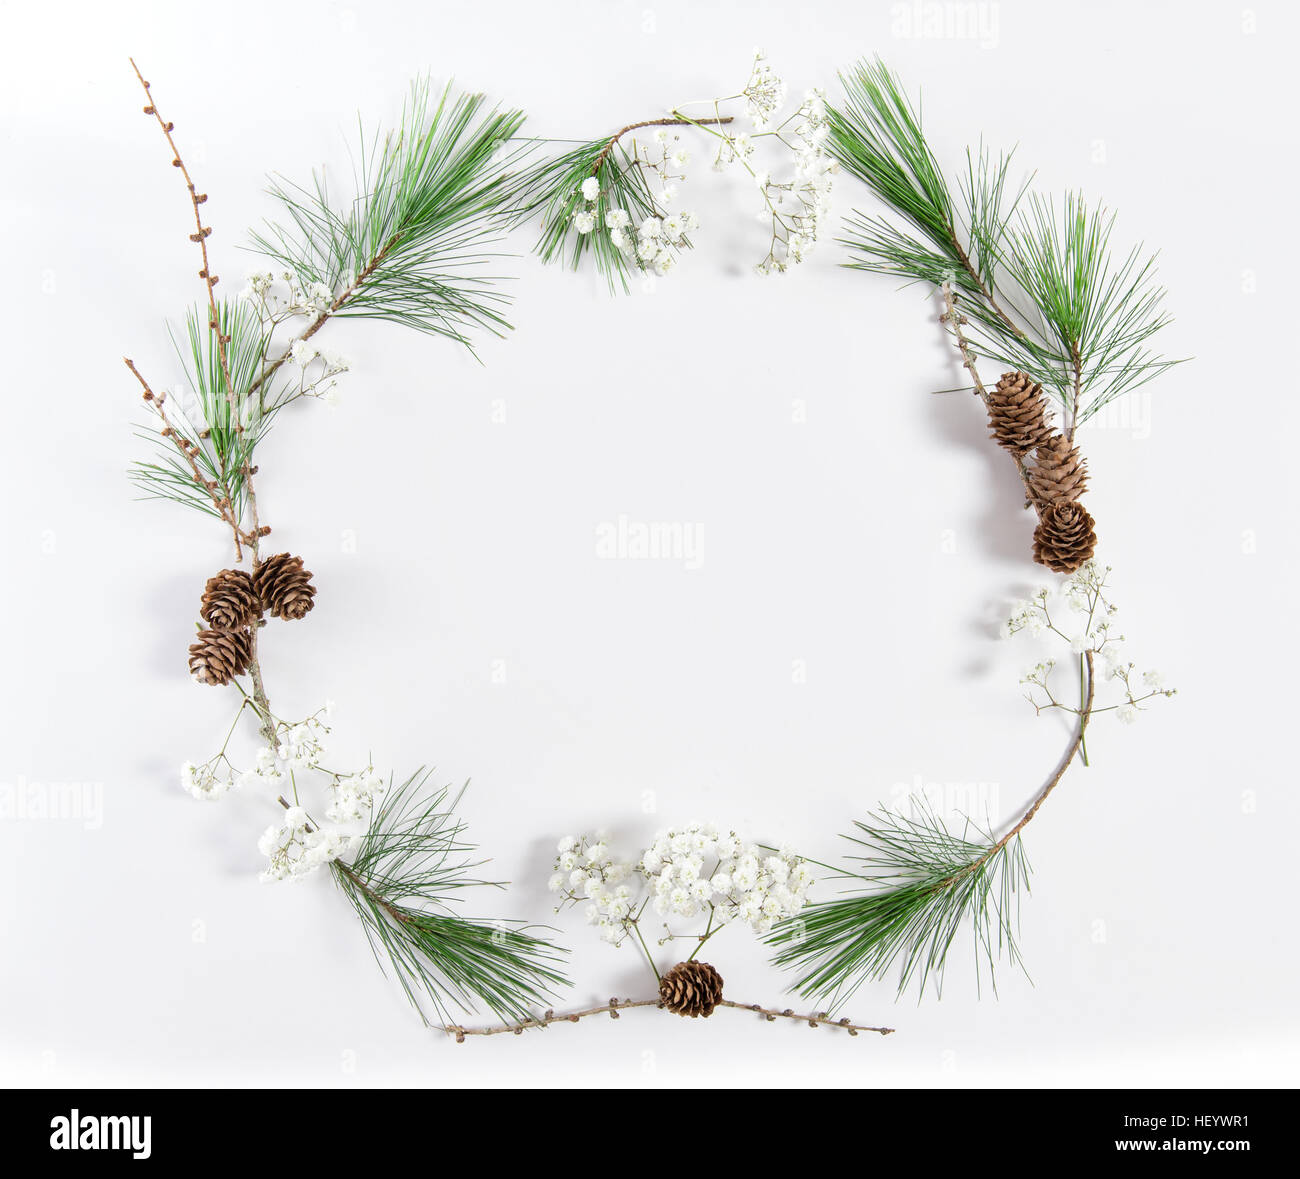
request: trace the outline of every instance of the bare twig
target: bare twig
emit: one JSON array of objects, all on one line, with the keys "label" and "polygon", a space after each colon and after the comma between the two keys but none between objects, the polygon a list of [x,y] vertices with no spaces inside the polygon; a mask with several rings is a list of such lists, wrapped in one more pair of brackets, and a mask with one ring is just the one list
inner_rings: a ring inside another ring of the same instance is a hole
[{"label": "bare twig", "polygon": [[724,999],[719,1001],[719,1005],[752,1012],[762,1015],[766,1021],[771,1022],[778,1018],[788,1019],[803,1023],[812,1028],[823,1026],[833,1029],[843,1029],[851,1036],[855,1036],[860,1032],[871,1032],[884,1036],[894,1033],[894,1028],[855,1024],[846,1017],[834,1020],[825,1012],[810,1014],[799,1014],[790,1009],[778,1010],[764,1008],[756,1004],[748,1005]]},{"label": "bare twig", "polygon": [[[208,194],[199,192],[173,138],[174,123],[164,120],[152,96],[150,84],[144,77],[134,59],[129,59],[148,100],[142,112],[156,120],[172,153],[172,166],[181,170],[193,209],[196,230],[189,238],[199,246],[202,262],[199,278],[203,280],[208,304],[209,326],[216,340],[220,368],[235,432],[242,435],[244,431],[237,395],[233,385],[227,351],[230,336],[222,331],[214,290],[220,277],[212,273],[206,242],[213,230],[203,222],[201,207],[208,199]],[[244,533],[244,543],[251,549],[255,565],[258,560],[258,541],[271,530],[260,525],[252,469],[245,457],[242,470],[245,491],[252,520],[252,530]],[[238,531],[236,537],[236,560],[243,559]]]},{"label": "bare twig", "polygon": [[[660,999],[620,999],[612,996],[607,1004],[573,1012],[557,1012],[549,1009],[540,1017],[514,1023],[471,1028],[452,1024],[439,1029],[454,1037],[457,1043],[464,1043],[467,1036],[488,1036],[506,1034],[520,1035],[526,1030],[545,1027],[551,1024],[565,1022],[575,1023],[588,1016],[606,1014],[618,1020],[620,1011],[631,1008],[648,1007],[664,1008]],[[863,1031],[886,1035],[891,1034],[894,1029],[856,1024],[846,1018],[834,1020],[825,1013],[798,1014],[789,1009],[779,1010],[722,999],[716,1005],[760,1014],[769,1023],[781,1018],[804,1023],[813,1028],[822,1027],[845,1030],[852,1037]]]},{"label": "bare twig", "polygon": [[[151,88],[132,57],[129,61],[148,100],[142,112],[156,120],[172,153],[172,166],[181,171],[192,206],[196,230],[189,238],[200,248],[202,266],[198,274],[204,284],[208,307],[208,325],[215,337],[220,368],[233,428],[238,436],[244,433],[241,410],[231,375],[227,347],[231,339],[222,329],[214,291],[219,279],[212,271],[206,242],[213,230],[204,223],[201,208],[208,200],[208,194],[199,192],[173,138],[174,124],[163,118],[152,95]],[[170,435],[186,454],[195,478],[212,496],[234,536],[236,561],[242,561],[244,546],[251,552],[254,570],[260,562],[259,541],[272,530],[260,523],[253,478],[256,468],[249,464],[246,451],[242,466],[243,486],[251,519],[251,529],[243,529],[228,495],[217,501],[214,488],[202,476],[186,441],[173,431]],[[274,719],[264,687],[257,650],[257,629],[253,627],[249,666],[262,736],[278,751],[279,745]],[[145,398],[163,415],[160,398],[152,392],[129,358],[126,363],[145,388]]]},{"label": "bare twig", "polygon": [[162,421],[162,436],[172,441],[186,461],[196,484],[207,493],[221,518],[231,527],[236,547],[237,557],[241,550],[241,541],[248,544],[252,538],[240,529],[228,496],[217,495],[217,484],[203,475],[195,457],[195,446],[172,425],[164,407],[166,393],[155,393],[130,358],[124,357],[124,363],[141,384],[143,391],[142,396]]},{"label": "bare twig", "polygon": [[597,157],[591,169],[591,175],[596,176],[604,164],[608,156],[622,136],[635,130],[647,127],[703,125],[719,125],[732,123],[734,116],[720,116],[695,119],[674,116],[641,121],[626,125],[611,136]]},{"label": "bare twig", "polygon": [[997,854],[1033,819],[1043,803],[1061,781],[1076,755],[1083,751],[1087,727],[1092,714],[1095,694],[1094,671],[1094,652],[1090,650],[1084,653],[1084,665],[1086,669],[1086,682],[1084,699],[1078,713],[1078,722],[1072,740],[1054,772],[1016,823],[999,839],[980,856],[958,872],[935,885],[937,889],[945,888],[976,871]]}]

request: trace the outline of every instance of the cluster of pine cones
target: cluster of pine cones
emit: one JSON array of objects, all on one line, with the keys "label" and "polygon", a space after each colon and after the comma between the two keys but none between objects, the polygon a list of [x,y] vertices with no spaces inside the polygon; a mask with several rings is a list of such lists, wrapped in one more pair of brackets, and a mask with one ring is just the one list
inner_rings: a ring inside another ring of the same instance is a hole
[{"label": "cluster of pine cones", "polygon": [[708,963],[691,960],[676,964],[660,978],[659,1001],[661,1007],[676,1014],[693,1018],[708,1017],[722,999],[723,979],[717,970]]},{"label": "cluster of pine cones", "polygon": [[243,570],[225,569],[208,579],[201,599],[200,614],[208,628],[200,630],[189,650],[189,671],[196,682],[222,686],[248,670],[252,652],[252,627],[261,625],[264,613],[288,621],[301,619],[311,610],[316,589],[311,583],[311,573],[303,568],[303,558],[282,553],[258,561],[251,575]]},{"label": "cluster of pine cones", "polygon": [[1072,573],[1093,556],[1097,542],[1092,515],[1077,501],[1087,488],[1086,464],[1070,441],[1047,424],[1043,388],[1025,373],[1013,372],[1004,374],[989,395],[987,404],[993,439],[1025,464],[1030,502],[1040,516],[1034,536],[1033,560],[1059,573]]}]

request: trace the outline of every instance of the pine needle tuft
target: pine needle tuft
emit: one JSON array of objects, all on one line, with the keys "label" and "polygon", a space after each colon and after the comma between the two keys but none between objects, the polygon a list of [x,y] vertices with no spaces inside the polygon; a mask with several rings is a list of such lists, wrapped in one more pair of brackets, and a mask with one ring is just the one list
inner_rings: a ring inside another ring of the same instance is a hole
[{"label": "pine needle tuft", "polygon": [[867,852],[849,859],[869,867],[862,871],[846,871],[838,878],[868,885],[870,890],[808,907],[795,919],[779,924],[770,937],[776,965],[800,972],[794,988],[804,997],[830,1002],[832,1011],[845,1004],[864,982],[883,979],[897,970],[899,995],[914,983],[921,998],[930,982],[941,993],[948,953],[960,929],[970,927],[975,938],[977,984],[986,975],[995,990],[994,970],[999,958],[1021,964],[1017,941],[1020,894],[1028,891],[1030,870],[1018,835],[1001,846],[983,832],[955,834],[935,812],[918,803],[913,816],[882,810],[856,826],[859,834],[845,837]]},{"label": "pine needle tuft", "polygon": [[307,187],[276,179],[269,191],[283,206],[289,220],[253,235],[256,247],[307,281],[322,283],[341,293],[331,314],[382,319],[442,335],[469,346],[473,330],[502,335],[510,326],[501,313],[508,296],[496,287],[501,278],[482,269],[502,256],[492,249],[504,230],[509,188],[508,169],[519,153],[508,146],[525,119],[520,111],[489,109],[483,95],[454,95],[450,88],[436,93],[426,80],[415,83],[396,130],[383,135],[361,131],[355,168],[354,197],[337,203],[322,172]]},{"label": "pine needle tuft", "polygon": [[1165,292],[1155,280],[1155,259],[1137,246],[1117,263],[1110,258],[1114,214],[1072,192],[1059,201],[1027,192],[1028,180],[1017,188],[1010,183],[1011,154],[994,156],[984,145],[966,152],[965,168],[953,191],[923,131],[920,107],[909,98],[896,75],[878,60],[861,63],[841,76],[845,99],[829,108],[832,151],[843,167],[865,183],[893,216],[851,213],[842,242],[852,253],[851,267],[938,287],[947,281],[959,296],[961,311],[974,328],[976,350],[1009,370],[1025,372],[1046,388],[1064,408],[1067,434],[1112,401],[1177,364],[1149,349],[1149,340],[1171,321],[1162,310]]},{"label": "pine needle tuft", "polygon": [[516,922],[466,918],[451,909],[461,891],[491,883],[471,875],[482,862],[467,859],[475,848],[463,840],[464,824],[454,813],[461,794],[451,797],[446,787],[428,791],[429,772],[421,770],[392,789],[375,812],[352,862],[334,861],[331,866],[336,880],[360,918],[379,966],[396,979],[427,1025],[430,1021],[426,1002],[442,1023],[450,1022],[450,1007],[469,1013],[479,1001],[505,1022],[523,1021],[569,982],[556,968],[565,951]]}]

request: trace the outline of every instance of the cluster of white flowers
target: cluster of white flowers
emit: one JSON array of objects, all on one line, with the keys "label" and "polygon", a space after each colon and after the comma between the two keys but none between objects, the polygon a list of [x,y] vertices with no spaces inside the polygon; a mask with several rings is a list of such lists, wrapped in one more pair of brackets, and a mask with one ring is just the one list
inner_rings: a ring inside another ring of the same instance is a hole
[{"label": "cluster of white flowers", "polygon": [[[675,109],[667,124],[693,126],[696,131],[713,137],[718,145],[713,166],[716,171],[737,163],[749,172],[763,202],[756,216],[772,230],[767,252],[756,268],[762,274],[780,273],[809,256],[825,225],[836,162],[827,152],[829,125],[823,91],[810,89],[794,112],[780,120],[788,87],[768,63],[764,50],[756,49],[748,80],[736,99],[743,99],[751,130],[733,130],[733,116],[721,113],[730,99],[716,99],[711,115],[694,118]],[[677,197],[677,182],[683,180],[691,157],[678,134],[661,125],[646,139],[633,139],[630,158],[612,156],[613,142],[605,145],[597,158],[598,173],[582,179],[573,195],[569,221],[579,235],[605,234],[627,262],[646,273],[663,276],[674,267],[678,251],[688,243],[686,234],[699,227],[698,218],[690,212],[672,213]],[[625,208],[616,208],[618,183],[602,184],[601,173],[627,167],[649,186],[627,201],[638,209],[635,217]],[[764,138],[788,151],[793,161],[793,173],[781,180],[758,167],[758,147]]]},{"label": "cluster of white flowers", "polygon": [[[795,112],[770,129],[786,100],[786,86],[767,63],[764,52],[757,48],[751,76],[743,92],[755,133],[720,131],[720,145],[713,165],[716,171],[738,162],[750,173],[762,199],[755,217],[772,228],[768,252],[755,268],[759,274],[779,274],[808,257],[821,234],[827,218],[834,175],[839,166],[826,149],[830,130],[823,90],[808,90]],[[790,150],[795,165],[789,179],[775,179],[769,171],[759,170],[753,161],[757,139],[772,138]]]},{"label": "cluster of white flowers", "polygon": [[776,922],[793,916],[805,905],[814,874],[810,865],[785,849],[770,855],[754,844],[743,843],[733,830],[724,834],[711,824],[693,822],[682,828],[661,832],[635,863],[613,859],[603,835],[562,838],[549,886],[566,903],[585,903],[587,920],[598,927],[603,938],[616,946],[628,938],[648,906],[664,921],[662,943],[686,934],[673,933],[669,920],[709,917],[710,927],[742,922],[760,935],[768,933]]},{"label": "cluster of white flowers", "polygon": [[299,338],[294,340],[289,349],[289,357],[292,363],[302,369],[306,369],[317,361],[321,362],[326,377],[334,376],[350,369],[350,361],[342,354],[318,347],[306,340]]},{"label": "cluster of white flowers", "polygon": [[262,883],[300,880],[316,869],[349,852],[351,839],[337,830],[322,830],[313,826],[303,807],[293,806],[286,810],[282,824],[269,826],[258,841],[258,848],[270,861],[260,876]]},{"label": "cluster of white flowers", "polygon": [[286,780],[287,774],[281,767],[277,751],[272,746],[263,746],[256,751],[254,767],[241,775],[240,784],[246,786],[265,786],[277,791]]},{"label": "cluster of white flowers", "polygon": [[345,775],[336,775],[331,783],[331,799],[325,815],[333,822],[344,823],[368,819],[376,797],[386,789],[386,780],[371,766],[358,773]]},{"label": "cluster of white flowers", "polygon": [[[188,762],[181,767],[181,785],[195,798],[216,799],[236,785],[269,787],[266,795],[280,808],[288,798],[295,803],[284,812],[281,822],[266,829],[257,845],[269,862],[260,877],[264,882],[300,879],[316,868],[351,852],[369,818],[378,798],[387,789],[387,781],[371,764],[356,772],[338,772],[321,766],[334,705],[330,701],[301,721],[292,722],[273,718],[276,743],[257,749],[253,768],[241,772],[231,762],[224,747],[203,766]],[[312,781],[319,788],[322,778],[327,792],[326,818],[332,826],[313,820],[298,802],[301,792]]]},{"label": "cluster of white flowers", "polygon": [[194,798],[207,801],[214,801],[229,791],[234,783],[228,772],[224,773],[218,768],[218,757],[200,766],[188,761],[181,766],[181,785]]},{"label": "cluster of white flowers", "polygon": [[[826,146],[829,134],[829,123],[826,111],[824,92],[816,89],[807,92],[794,117],[795,161],[794,177],[789,192],[799,209],[791,216],[791,226],[785,240],[787,260],[796,263],[804,260],[812,250],[822,230],[828,212],[834,175],[838,170],[838,164],[828,152]],[[777,265],[774,258],[768,266]]]},{"label": "cluster of white flowers", "polygon": [[[686,233],[699,227],[698,218],[692,212],[670,213],[646,217],[633,230],[633,218],[627,210],[620,208],[607,209],[601,221],[601,185],[596,176],[585,179],[579,189],[583,203],[574,210],[572,221],[578,234],[587,235],[596,232],[606,232],[612,245],[630,262],[642,270],[661,276],[667,274],[676,264],[676,252],[686,244]],[[666,186],[660,196],[661,204],[670,203],[676,196],[675,186]],[[678,152],[673,156],[685,162],[685,154]]]},{"label": "cluster of white flowers", "polygon": [[[269,272],[257,272],[249,275],[239,297],[254,307],[269,341],[280,323],[291,318],[304,316],[316,319],[331,312],[335,301],[335,294],[327,284],[313,280],[303,281],[292,271],[285,271],[278,278]],[[291,342],[284,357],[300,370],[298,387],[289,389],[278,405],[296,396],[312,396],[333,405],[338,403],[338,383],[335,377],[351,368],[348,359],[340,354],[317,346],[310,341],[299,337]]]},{"label": "cluster of white flowers", "polygon": [[812,867],[785,849],[766,856],[755,844],[743,844],[733,831],[722,836],[712,825],[693,823],[681,830],[661,833],[642,858],[641,869],[650,884],[656,913],[691,918],[708,906],[720,923],[743,922],[760,935],[767,933],[777,921],[793,916],[802,908],[813,879]]},{"label": "cluster of white flowers", "polygon": [[315,280],[302,280],[294,271],[286,271],[277,276],[269,272],[255,272],[247,275],[245,287],[239,292],[239,298],[254,305],[262,316],[276,321],[287,316],[317,316],[330,313],[335,299],[334,293],[328,285]]},{"label": "cluster of white flowers", "polygon": [[322,708],[299,722],[274,721],[279,748],[269,745],[257,749],[252,769],[240,771],[231,763],[224,747],[203,765],[187,762],[181,766],[181,785],[193,797],[208,800],[218,798],[235,786],[265,786],[278,791],[294,771],[318,770],[325,751],[324,737],[330,732],[328,721],[333,709],[333,703],[328,700]]},{"label": "cluster of white flowers", "polygon": [[549,890],[560,895],[562,903],[586,903],[585,914],[588,923],[597,927],[602,938],[614,945],[620,944],[629,935],[634,918],[633,907],[636,898],[630,880],[636,883],[632,864],[612,860],[603,832],[592,836],[565,837],[558,842],[554,873],[549,882]]},{"label": "cluster of white flowers", "polygon": [[757,129],[765,129],[785,104],[787,92],[786,83],[775,74],[767,59],[766,51],[760,47],[755,47],[750,77],[743,90],[748,115]]},{"label": "cluster of white flowers", "polygon": [[[1119,608],[1107,599],[1105,591],[1109,568],[1090,560],[1062,583],[1059,591],[1065,610],[1058,609],[1051,589],[1040,586],[1030,598],[1014,603],[1003,629],[1008,637],[1021,632],[1049,637],[1067,647],[1077,661],[1091,652],[1095,676],[1093,714],[1112,710],[1123,723],[1133,723],[1142,710],[1141,705],[1157,696],[1173,696],[1177,690],[1165,688],[1161,674],[1151,669],[1139,674],[1134,663],[1125,661],[1119,646],[1126,636],[1115,633],[1114,617]],[[1073,712],[1080,710],[1058,700],[1050,680],[1059,660],[1048,657],[1037,662],[1020,680],[1030,687],[1029,700],[1038,711],[1057,708]],[[1098,685],[1112,682],[1119,688],[1117,703],[1099,703]]]},{"label": "cluster of white flowers", "polygon": [[332,706],[328,703],[320,711],[295,724],[279,722],[277,728],[280,738],[280,756],[290,770],[313,770],[318,768],[326,751],[325,738],[331,731],[327,722]]}]

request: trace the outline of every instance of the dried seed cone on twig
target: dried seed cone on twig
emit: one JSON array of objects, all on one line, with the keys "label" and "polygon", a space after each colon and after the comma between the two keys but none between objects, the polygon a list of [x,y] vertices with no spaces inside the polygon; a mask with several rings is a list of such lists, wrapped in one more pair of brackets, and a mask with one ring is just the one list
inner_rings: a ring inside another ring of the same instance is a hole
[{"label": "dried seed cone on twig", "polygon": [[247,670],[251,659],[252,639],[250,630],[246,628],[237,630],[211,629],[200,631],[189,649],[189,668],[192,676],[197,682],[218,686],[228,684],[231,679]]},{"label": "dried seed cone on twig", "polygon": [[200,605],[200,617],[216,630],[236,630],[250,625],[261,616],[261,608],[250,574],[241,570],[225,569],[207,580]]},{"label": "dried seed cone on twig", "polygon": [[1062,501],[1045,505],[1042,510],[1039,524],[1034,535],[1034,560],[1058,573],[1073,573],[1093,556],[1097,541],[1093,518],[1087,510],[1075,501]]},{"label": "dried seed cone on twig", "polygon": [[723,979],[712,965],[697,961],[685,961],[674,966],[662,976],[659,989],[660,1004],[668,1010],[681,1016],[708,1017],[722,999]]},{"label": "dried seed cone on twig", "polygon": [[1000,445],[1017,455],[1026,454],[1048,440],[1052,432],[1046,421],[1043,388],[1025,373],[1010,372],[1003,375],[988,395],[987,406],[992,431],[991,436]]},{"label": "dried seed cone on twig", "polygon": [[316,589],[311,583],[311,573],[303,568],[302,558],[285,553],[268,556],[258,564],[252,575],[253,586],[263,608],[275,617],[285,620],[299,620],[312,609]]},{"label": "dried seed cone on twig", "polygon": [[1087,469],[1078,449],[1064,435],[1056,434],[1035,450],[1035,465],[1028,470],[1028,480],[1033,497],[1041,505],[1075,500],[1087,490]]}]

